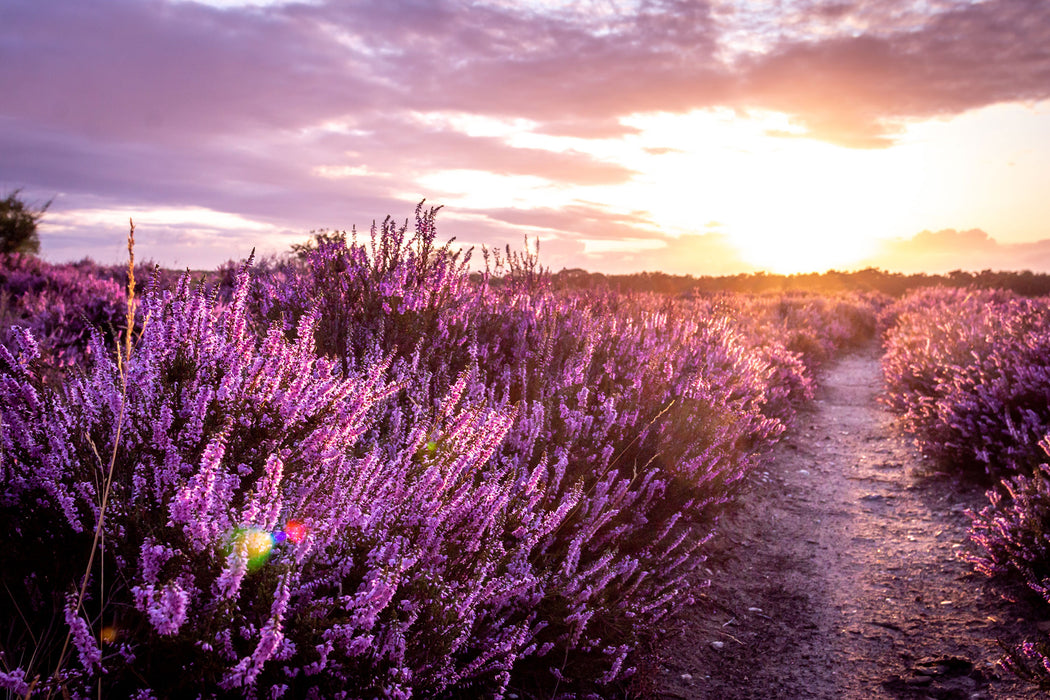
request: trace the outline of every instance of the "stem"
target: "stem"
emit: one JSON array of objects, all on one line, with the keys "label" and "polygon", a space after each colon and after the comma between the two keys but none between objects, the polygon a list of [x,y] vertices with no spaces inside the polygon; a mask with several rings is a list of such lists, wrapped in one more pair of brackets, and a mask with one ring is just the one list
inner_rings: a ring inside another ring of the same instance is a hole
[{"label": "stem", "polygon": [[[128,266],[129,272],[125,343],[123,351],[118,344],[117,353],[117,364],[121,387],[121,401],[115,436],[103,490],[98,519],[85,572],[81,582],[77,598],[75,614],[80,614],[87,586],[101,539],[117,455],[121,438],[126,406],[127,385],[126,380],[126,363],[130,360],[135,312],[135,283],[133,266],[134,224],[129,219],[130,229],[128,240],[129,261]],[[64,642],[52,677],[57,685],[60,681],[59,673],[64,665],[72,634],[70,627]]]}]

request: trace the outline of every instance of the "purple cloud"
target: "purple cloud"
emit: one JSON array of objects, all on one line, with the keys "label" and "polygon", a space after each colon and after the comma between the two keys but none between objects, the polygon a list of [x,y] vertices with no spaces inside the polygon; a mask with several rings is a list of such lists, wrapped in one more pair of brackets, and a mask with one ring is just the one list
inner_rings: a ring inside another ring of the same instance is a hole
[{"label": "purple cloud", "polygon": [[840,3],[836,11],[839,22],[849,19],[870,25],[867,34],[838,36],[823,41],[800,40],[782,44],[769,53],[742,61],[739,105],[786,112],[805,128],[808,135],[853,147],[882,147],[890,145],[904,120],[957,114],[967,110],[1006,101],[1035,101],[1050,97],[1050,4],[1020,0],[996,0],[978,3],[941,3],[949,8],[899,27],[900,18],[874,13],[875,2]]},{"label": "purple cloud", "polygon": [[894,239],[883,242],[881,250],[863,263],[860,267],[868,265],[888,270],[909,273],[941,273],[957,270],[979,271],[988,269],[995,270],[1029,270],[1039,272],[1050,272],[1050,239],[1024,243],[1000,243],[980,229],[961,231],[947,229],[939,231],[923,231],[909,239]]},{"label": "purple cloud", "polygon": [[[533,3],[383,0],[281,4],[220,9],[205,4],[170,0],[6,0],[0,8],[0,182],[56,198],[53,213],[85,206],[194,206],[235,213],[282,230],[347,226],[411,208],[421,176],[455,168],[542,179],[553,185],[615,185],[631,181],[634,170],[574,147],[515,147],[499,136],[471,135],[420,117],[438,112],[526,120],[535,134],[582,139],[615,139],[637,135],[638,129],[621,121],[630,114],[723,107],[785,112],[810,137],[862,148],[890,146],[907,120],[951,114],[1003,101],[1050,98],[1050,4],[1018,0],[908,2],[864,0],[778,4],[778,10],[746,8],[719,0],[649,0],[620,3],[569,3],[555,11]],[[654,241],[669,249],[684,243],[660,233],[646,215],[619,216],[601,206],[476,213],[468,231],[482,243],[520,239],[513,226],[539,227],[568,240],[624,238]]]}]

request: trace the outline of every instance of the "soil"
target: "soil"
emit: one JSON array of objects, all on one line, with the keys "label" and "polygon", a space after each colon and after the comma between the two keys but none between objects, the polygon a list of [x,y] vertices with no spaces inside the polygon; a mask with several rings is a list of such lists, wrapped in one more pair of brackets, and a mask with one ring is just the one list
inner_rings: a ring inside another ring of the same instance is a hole
[{"label": "soil", "polygon": [[979,509],[988,503],[983,488],[933,471],[876,399],[882,388],[877,349],[874,345],[827,368],[814,404],[801,415],[736,511],[726,515],[701,577],[712,581],[677,621],[678,633],[659,649],[653,680],[657,699],[772,699],[787,698],[1023,699],[1047,697],[996,665],[1003,652],[996,640],[1011,644],[1040,636],[1039,620],[1025,599],[1005,600],[1003,587],[975,572],[965,558],[969,550],[967,509]]}]

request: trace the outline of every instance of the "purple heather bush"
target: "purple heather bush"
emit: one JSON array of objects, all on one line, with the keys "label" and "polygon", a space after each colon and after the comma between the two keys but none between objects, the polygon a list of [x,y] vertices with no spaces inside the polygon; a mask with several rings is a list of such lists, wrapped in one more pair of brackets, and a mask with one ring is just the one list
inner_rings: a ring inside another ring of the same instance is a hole
[{"label": "purple heather bush", "polygon": [[[317,344],[349,366],[378,351],[394,354],[394,372],[404,368],[402,401],[392,403],[378,425],[392,454],[406,447],[392,438],[407,417],[433,403],[456,373],[473,362],[478,378],[468,392],[494,406],[515,406],[517,417],[499,457],[530,471],[543,467],[553,474],[545,482],[550,510],[580,491],[589,497],[544,546],[543,566],[557,573],[568,561],[567,580],[550,587],[539,609],[552,611],[540,638],[541,673],[552,672],[558,680],[581,676],[614,679],[626,670],[620,658],[675,605],[687,598],[678,590],[686,573],[702,559],[692,553],[710,533],[716,511],[739,488],[755,457],[777,437],[798,402],[810,394],[810,381],[798,356],[769,338],[747,343],[724,317],[716,318],[704,306],[685,306],[652,294],[627,299],[608,292],[553,293],[533,254],[494,256],[481,284],[468,285],[463,262],[446,248],[434,248],[434,211],[418,212],[413,236],[388,221],[372,230],[367,246],[340,235],[323,235],[304,257],[307,273],[292,284],[284,270],[263,313],[290,324],[314,298],[323,297],[327,323],[318,331]],[[602,585],[587,587],[594,600],[579,599],[579,572],[589,566]],[[640,608],[607,604],[629,592]],[[610,632],[589,638],[587,629],[617,631],[620,637],[610,644]],[[548,657],[563,659],[552,671]],[[426,294],[416,289],[427,278]],[[609,667],[596,675],[594,665]]]},{"label": "purple heather bush", "polygon": [[[856,342],[875,317],[871,300],[751,297],[681,300],[656,295],[556,291],[533,253],[489,255],[486,273],[469,273],[466,255],[435,243],[434,211],[419,208],[413,230],[384,221],[362,243],[354,236],[323,232],[293,260],[240,269],[233,282],[210,290],[184,277],[173,289],[154,282],[141,302],[141,332],[128,359],[119,361],[105,336],[95,331],[81,362],[58,383],[42,381],[50,350],[23,329],[0,352],[0,518],[10,552],[0,573],[14,605],[0,607],[0,686],[15,694],[58,691],[86,697],[100,680],[110,696],[325,697],[599,696],[621,694],[639,649],[691,596],[688,574],[700,564],[720,512],[746,485],[748,476],[812,391],[813,367],[830,352]],[[97,560],[89,567],[92,534],[103,516],[100,501],[111,461],[113,474]],[[784,346],[791,332],[805,334],[807,351]],[[78,605],[79,584],[90,569],[86,598]]]},{"label": "purple heather bush", "polygon": [[[977,570],[989,576],[1021,584],[1039,596],[1045,605],[1044,612],[1050,615],[1050,466],[1043,462],[1029,475],[1018,475],[1003,480],[999,487],[988,492],[990,504],[977,513],[969,513],[972,520],[970,537],[977,551],[970,559]],[[1044,637],[1039,641],[1028,641],[1015,648],[1006,648],[1007,653],[1001,663],[1016,675],[1038,684],[1045,690],[1050,690],[1050,639]],[[1040,443],[1044,452],[1050,450],[1050,435]]]},{"label": "purple heather bush", "polygon": [[126,312],[123,289],[119,284],[98,274],[98,266],[77,264],[51,265],[31,255],[3,254],[0,258],[0,343],[11,348],[16,341],[15,327],[30,329],[41,352],[41,359],[54,371],[75,365],[89,349],[92,329],[103,334],[112,342]]},{"label": "purple heather bush", "polygon": [[[514,414],[466,402],[461,395],[470,375],[463,375],[436,415],[411,427],[413,447],[390,461],[377,446],[354,448],[365,433],[371,410],[393,392],[383,361],[343,374],[332,360],[317,357],[312,344],[317,311],[300,318],[295,341],[276,326],[259,339],[248,332],[246,271],[231,305],[217,311],[203,289],[152,290],[144,301],[145,331],[124,369],[126,397],[119,367],[98,343],[91,367],[59,393],[40,385],[35,374],[35,351],[27,335],[20,354],[3,354],[3,525],[20,560],[5,561],[4,584],[15,593],[19,613],[2,621],[18,657],[5,653],[8,678],[39,678],[38,691],[58,683],[74,694],[88,688],[102,667],[114,695],[158,687],[169,697],[205,688],[240,696],[264,686],[327,698],[352,687],[351,695],[435,695],[479,682],[498,691],[513,660],[526,652],[537,623],[532,610],[538,584],[527,561],[532,546],[560,523],[572,501],[549,513],[535,509],[537,474],[519,473],[490,461]],[[117,425],[122,426],[106,523],[105,567],[94,575],[84,610],[72,609],[69,596],[86,564],[106,458],[115,446]],[[71,628],[77,654],[53,680],[57,639],[33,639],[37,630]],[[116,629],[116,642],[101,648],[86,627]],[[61,554],[41,568],[40,548]]]},{"label": "purple heather bush", "polygon": [[844,350],[858,348],[871,339],[875,332],[875,322],[888,300],[886,296],[870,293],[853,293],[821,294],[794,291],[780,294],[752,296],[736,295],[729,297],[729,305],[745,302],[749,305],[736,314],[738,318],[749,319],[756,327],[751,334],[757,337],[768,335],[771,329],[779,329],[778,337],[787,349],[798,353],[811,371]]},{"label": "purple heather bush", "polygon": [[889,311],[897,321],[885,334],[886,353],[882,364],[887,383],[886,403],[901,415],[906,428],[915,434],[924,453],[955,468],[982,471],[994,475],[1031,472],[1044,457],[1038,443],[1050,429],[1050,301],[1024,298],[1005,291],[929,288],[907,296]]},{"label": "purple heather bush", "polygon": [[[336,234],[318,236],[314,249],[304,251],[305,276],[281,271],[273,293],[263,293],[265,315],[291,323],[314,298],[323,298],[327,324],[318,333],[316,344],[348,366],[380,350],[395,355],[394,368],[408,368],[400,381],[407,389],[377,424],[391,453],[405,448],[390,438],[405,418],[433,403],[454,375],[473,362],[478,378],[468,392],[494,406],[513,405],[518,413],[499,456],[531,471],[544,466],[552,476],[544,481],[550,510],[579,491],[587,497],[543,547],[543,566],[567,577],[548,588],[539,609],[546,615],[537,654],[520,666],[531,676],[550,672],[558,682],[598,677],[611,681],[627,671],[621,657],[688,596],[681,591],[687,572],[703,559],[696,552],[711,532],[718,509],[739,489],[757,456],[777,438],[799,402],[811,396],[813,379],[801,356],[776,339],[788,323],[783,316],[764,326],[753,320],[760,302],[739,302],[728,312],[706,301],[687,302],[656,295],[624,296],[601,290],[555,293],[533,254],[492,255],[480,284],[468,285],[463,262],[447,247],[434,247],[434,212],[417,210],[414,234],[388,220],[370,232],[367,244]],[[810,296],[799,319],[806,332],[817,335],[823,321],[836,336],[819,340],[822,348],[842,347],[862,336],[864,324],[827,318],[843,308],[868,312],[867,328],[874,322],[868,304],[825,305]],[[588,586],[592,601],[578,598],[579,572],[590,566],[602,586]],[[427,279],[426,293],[414,289]]]},{"label": "purple heather bush", "polygon": [[[125,288],[128,281],[128,266],[103,266],[88,259],[54,266],[30,255],[0,254],[0,343],[13,350],[17,341],[16,326],[30,330],[41,352],[39,359],[46,380],[59,381],[62,372],[81,363],[92,350],[91,336],[94,331],[101,334],[107,348],[113,344],[126,316]],[[136,265],[136,274],[141,279],[152,277],[171,287],[180,275],[160,268],[150,263]],[[216,277],[223,279],[221,269]]]},{"label": "purple heather bush", "polygon": [[[1050,299],[1027,299],[1005,291],[931,288],[912,293],[887,310],[886,353],[882,363],[887,382],[886,402],[901,415],[905,426],[915,434],[923,451],[943,465],[980,476],[1002,478],[1000,485],[988,492],[990,504],[972,516],[970,536],[977,552],[970,559],[979,572],[1023,585],[1043,598],[1050,611],[1050,467],[1045,463],[1050,427]],[[1050,689],[1050,643],[1046,639],[1008,650],[1003,664],[1017,674]]]}]

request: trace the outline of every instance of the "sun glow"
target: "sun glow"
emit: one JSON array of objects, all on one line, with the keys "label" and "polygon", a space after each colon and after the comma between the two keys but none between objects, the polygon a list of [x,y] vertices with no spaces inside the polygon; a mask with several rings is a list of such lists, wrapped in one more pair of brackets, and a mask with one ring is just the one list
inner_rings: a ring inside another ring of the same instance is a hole
[{"label": "sun glow", "polygon": [[[725,236],[745,264],[772,272],[789,273],[853,268],[875,251],[881,238],[909,236],[924,226],[916,214],[931,188],[924,162],[927,150],[921,140],[903,140],[892,148],[871,150],[852,149],[803,138],[786,116],[774,113],[741,113],[723,108],[683,114],[641,114],[622,121],[638,133],[605,139],[586,139],[537,133],[523,123],[456,119],[456,115],[429,115],[454,129],[504,138],[509,145],[560,152],[575,151],[628,169],[634,173],[627,181],[612,184],[559,186],[542,178],[445,171],[421,178],[421,182],[444,193],[446,204],[481,211],[492,208],[532,206],[554,208],[571,205],[596,206],[611,216],[630,215],[636,223],[646,219],[654,236],[580,240],[585,255],[599,254],[611,261],[619,254],[657,250],[678,236],[716,233]],[[677,272],[703,271],[718,261],[670,259]]]},{"label": "sun glow", "polygon": [[[1032,106],[1012,105],[992,107],[948,119],[911,123],[889,148],[865,150],[842,147],[806,138],[784,114],[713,109],[681,114],[638,114],[622,120],[628,131],[605,138],[585,138],[544,133],[536,122],[515,118],[479,117],[457,112],[414,113],[414,119],[443,131],[502,141],[508,147],[579,155],[619,167],[624,176],[597,185],[550,177],[550,168],[527,174],[466,168],[433,169],[390,181],[405,184],[396,194],[405,202],[417,201],[420,192],[444,206],[448,230],[503,230],[513,246],[525,235],[544,241],[551,266],[582,266],[601,271],[628,272],[658,269],[678,274],[728,274],[757,269],[780,273],[817,272],[886,263],[884,240],[906,240],[923,230],[979,228],[1004,241],[1034,239],[1043,230],[1031,213],[1040,207],[1033,189],[1016,188],[1014,177],[1036,182],[1048,157],[1050,102]],[[181,265],[206,269],[229,242],[248,239],[236,252],[242,256],[255,245],[262,254],[284,250],[294,232],[267,221],[201,207],[128,208],[86,208],[50,211],[42,226],[47,256],[68,259],[84,254],[78,232],[87,227],[105,231],[131,216],[155,253]],[[310,171],[317,181],[383,179],[387,176],[351,159],[349,163],[318,162]],[[331,122],[318,128],[346,133],[353,125]],[[90,254],[109,263],[107,250],[97,249]],[[111,259],[119,259],[124,246],[114,244]],[[978,135],[994,133],[997,139],[987,144]],[[1008,123],[1004,134],[991,127],[996,123]],[[980,162],[984,168],[975,173],[969,162]],[[523,216],[531,209],[542,215]]]},{"label": "sun glow", "polygon": [[822,271],[835,267],[848,268],[872,252],[879,238],[907,229],[905,214],[924,184],[921,149],[904,146],[883,150],[855,150],[786,135],[791,129],[780,115],[758,115],[748,118],[725,111],[638,118],[636,124],[650,140],[656,135],[669,150],[652,149],[637,193],[657,221],[678,231],[702,233],[703,222],[715,220],[745,261],[761,269],[782,273]]},{"label": "sun glow", "polygon": [[877,240],[891,224],[892,214],[888,202],[900,202],[905,193],[886,191],[895,188],[889,173],[859,165],[857,154],[823,144],[800,142],[778,154],[767,154],[743,186],[752,196],[749,202],[737,201],[731,209],[720,215],[726,223],[725,228],[744,259],[763,269],[780,273],[823,271],[833,268],[848,268],[872,253]]}]

